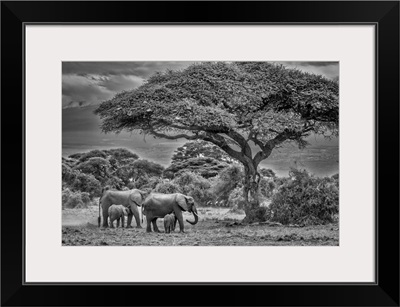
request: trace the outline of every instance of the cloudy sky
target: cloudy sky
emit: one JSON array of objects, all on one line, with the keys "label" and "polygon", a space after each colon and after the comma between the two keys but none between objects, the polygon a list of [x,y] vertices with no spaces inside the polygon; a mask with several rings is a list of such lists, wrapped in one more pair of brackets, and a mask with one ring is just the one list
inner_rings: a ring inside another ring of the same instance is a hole
[{"label": "cloudy sky", "polygon": [[[63,62],[62,69],[62,104],[63,108],[77,107],[98,104],[105,100],[111,99],[117,93],[126,90],[131,90],[141,85],[149,76],[158,71],[183,69],[194,62],[154,62]],[[337,80],[339,77],[339,66],[338,62],[278,62],[290,68],[295,68],[324,76],[328,78]]]}]

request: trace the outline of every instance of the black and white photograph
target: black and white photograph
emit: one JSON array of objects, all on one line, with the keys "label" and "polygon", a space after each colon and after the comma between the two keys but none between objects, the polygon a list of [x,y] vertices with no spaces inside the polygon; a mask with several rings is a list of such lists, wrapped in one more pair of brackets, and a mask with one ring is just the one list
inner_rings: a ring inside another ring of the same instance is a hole
[{"label": "black and white photograph", "polygon": [[278,62],[199,61],[75,62],[63,61],[62,66],[62,188],[62,246],[339,246],[339,62],[303,61]]}]

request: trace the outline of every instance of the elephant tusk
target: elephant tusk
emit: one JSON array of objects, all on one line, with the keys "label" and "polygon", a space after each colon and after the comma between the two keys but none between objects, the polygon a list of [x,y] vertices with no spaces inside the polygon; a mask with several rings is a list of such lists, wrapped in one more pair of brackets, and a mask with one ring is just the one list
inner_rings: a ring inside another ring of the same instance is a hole
[{"label": "elephant tusk", "polygon": [[197,213],[193,211],[191,212],[198,217],[199,217]]}]

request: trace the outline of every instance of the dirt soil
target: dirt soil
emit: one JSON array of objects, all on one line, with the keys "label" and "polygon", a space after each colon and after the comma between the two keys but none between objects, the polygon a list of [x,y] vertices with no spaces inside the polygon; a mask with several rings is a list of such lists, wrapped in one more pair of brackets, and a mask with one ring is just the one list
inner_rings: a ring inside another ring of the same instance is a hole
[{"label": "dirt soil", "polygon": [[[265,224],[241,225],[240,221],[244,218],[243,212],[232,212],[227,208],[198,208],[200,218],[198,223],[193,226],[185,221],[185,233],[179,233],[179,223],[177,224],[176,231],[170,234],[164,233],[163,219],[158,219],[157,224],[162,233],[146,233],[145,227],[146,221],[142,224],[142,228],[98,228],[97,223],[98,209],[94,206],[87,209],[64,209],[62,215],[62,246],[81,246],[85,245],[96,246],[284,246],[339,246],[339,231],[338,224],[302,227]],[[185,213],[183,218],[193,220],[193,215]],[[133,218],[132,226],[136,226]]]}]

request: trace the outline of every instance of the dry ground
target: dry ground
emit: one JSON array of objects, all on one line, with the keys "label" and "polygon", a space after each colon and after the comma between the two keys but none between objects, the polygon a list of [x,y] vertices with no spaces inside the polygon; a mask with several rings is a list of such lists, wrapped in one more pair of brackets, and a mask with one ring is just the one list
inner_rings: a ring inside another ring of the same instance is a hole
[{"label": "dry ground", "polygon": [[[104,229],[97,227],[98,206],[85,209],[64,209],[62,215],[62,245],[67,246],[76,245],[80,246],[84,245],[101,246],[113,245],[124,246],[142,246],[146,245],[163,246],[255,246],[274,246],[278,245],[297,246],[339,246],[339,230],[337,224],[333,224],[320,226],[294,227],[260,224],[243,226],[237,223],[245,217],[243,213],[231,213],[227,208],[198,208],[200,218],[198,224],[193,226],[185,222],[185,233],[179,233],[179,223],[175,232],[170,234],[162,233],[146,233],[144,223],[141,229],[133,228]],[[158,219],[158,227],[162,232],[164,228],[162,219]],[[188,219],[193,220],[193,215],[185,214]],[[135,226],[134,218],[131,224]]]}]

